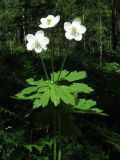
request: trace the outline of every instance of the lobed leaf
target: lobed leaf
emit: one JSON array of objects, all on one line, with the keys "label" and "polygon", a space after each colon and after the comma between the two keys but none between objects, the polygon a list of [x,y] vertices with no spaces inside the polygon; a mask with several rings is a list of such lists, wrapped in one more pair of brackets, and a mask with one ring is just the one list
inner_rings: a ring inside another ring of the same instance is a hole
[{"label": "lobed leaf", "polygon": [[77,109],[84,110],[88,110],[92,108],[92,107],[96,105],[96,101],[83,99],[80,99],[76,107],[75,105],[76,110]]},{"label": "lobed leaf", "polygon": [[53,105],[58,106],[60,102],[60,98],[58,93],[57,90],[57,85],[52,85],[51,88],[51,101],[55,104]]},{"label": "lobed leaf", "polygon": [[48,103],[50,98],[50,89],[46,88],[45,92],[43,93],[42,94],[40,98],[41,99],[36,99],[33,104],[33,108],[36,109],[34,108],[39,108],[40,106],[44,107],[47,106]]},{"label": "lobed leaf", "polygon": [[40,86],[31,86],[33,87],[28,87],[22,90],[21,93],[23,95],[30,94],[37,91],[39,87]]},{"label": "lobed leaf", "polygon": [[65,90],[67,89],[63,87],[65,86],[56,86],[56,91],[58,95],[60,98],[61,100],[62,98],[62,101],[66,104],[76,105],[75,104],[74,96],[67,90]]},{"label": "lobed leaf", "polygon": [[46,86],[50,85],[49,84],[49,81],[48,80],[44,81],[43,79],[35,81],[34,78],[31,78],[26,80],[29,85],[31,85],[35,86],[33,85],[41,87]]},{"label": "lobed leaf", "polygon": [[34,78],[30,78],[25,81],[30,85],[39,85],[43,80],[43,79],[35,81]]},{"label": "lobed leaf", "polygon": [[90,93],[94,90],[86,84],[82,83],[73,83],[72,85],[68,86],[63,86],[67,89],[65,90],[69,90],[69,92],[74,93],[74,92],[83,93],[81,92],[86,93]]},{"label": "lobed leaf", "polygon": [[83,79],[87,77],[87,76],[85,71],[81,71],[79,72],[76,71],[72,72],[64,78],[66,80],[70,82],[71,82]]},{"label": "lobed leaf", "polygon": [[51,82],[53,79],[53,73],[54,75],[54,81],[57,81],[59,77],[59,80],[64,79],[65,79],[65,78],[69,73],[69,71],[63,70],[62,71],[54,72],[51,74]]}]

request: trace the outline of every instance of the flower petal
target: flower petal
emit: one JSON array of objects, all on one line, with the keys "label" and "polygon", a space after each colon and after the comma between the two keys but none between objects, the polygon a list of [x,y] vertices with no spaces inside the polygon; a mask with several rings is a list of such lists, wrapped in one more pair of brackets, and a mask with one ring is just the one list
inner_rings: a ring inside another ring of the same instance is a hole
[{"label": "flower petal", "polygon": [[40,28],[44,28],[44,29],[48,28],[48,26],[44,24],[40,24],[39,26]]},{"label": "flower petal", "polygon": [[44,43],[43,45],[42,43],[41,48],[46,51],[47,49],[47,47]]},{"label": "flower petal", "polygon": [[66,38],[70,40],[71,40],[75,37],[70,33],[72,32],[66,32],[65,35]]},{"label": "flower petal", "polygon": [[77,33],[79,34],[74,35],[74,39],[77,41],[83,40],[82,39],[82,34],[81,34]]},{"label": "flower petal", "polygon": [[29,42],[27,44],[27,50],[31,50],[29,51],[33,50],[34,46],[33,43]]},{"label": "flower petal", "polygon": [[41,29],[40,31],[37,31],[35,35],[36,38],[40,39],[44,38],[44,33]]},{"label": "flower petal", "polygon": [[42,38],[41,48],[45,50],[47,50],[47,46],[45,45],[49,44],[49,39],[46,37],[45,36],[43,40]]},{"label": "flower petal", "polygon": [[82,34],[86,32],[87,28],[85,26],[81,25],[80,26],[79,28],[78,26],[78,32]]},{"label": "flower petal", "polygon": [[44,37],[44,40],[43,38],[42,42],[47,45],[48,43],[49,45],[49,38],[48,37]]},{"label": "flower petal", "polygon": [[65,22],[64,25],[64,30],[66,31],[70,31],[71,29],[71,25],[72,27],[71,23],[67,22]]},{"label": "flower petal", "polygon": [[78,18],[77,18],[73,20],[72,25],[79,26],[80,26],[81,22],[82,21]]},{"label": "flower petal", "polygon": [[34,35],[33,34],[29,34],[25,37],[27,40],[28,41],[33,41],[34,37]]},{"label": "flower petal", "polygon": [[46,18],[42,18],[40,19],[41,23],[46,25],[47,23],[47,22]]},{"label": "flower petal", "polygon": [[57,24],[60,20],[60,16],[59,15],[55,17],[55,23]]},{"label": "flower petal", "polygon": [[35,47],[34,49],[36,53],[38,53],[42,52],[42,48],[40,47]]}]

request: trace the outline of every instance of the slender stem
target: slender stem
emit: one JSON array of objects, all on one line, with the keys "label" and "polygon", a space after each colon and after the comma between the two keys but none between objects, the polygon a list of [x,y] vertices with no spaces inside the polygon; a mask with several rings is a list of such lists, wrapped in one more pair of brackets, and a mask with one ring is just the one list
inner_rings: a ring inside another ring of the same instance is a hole
[{"label": "slender stem", "polygon": [[45,65],[44,61],[42,57],[43,56],[40,56],[42,64],[44,71],[44,72],[46,76],[47,80],[49,80],[48,76]]},{"label": "slender stem", "polygon": [[58,160],[61,160],[61,115],[59,113],[58,122],[59,134],[59,147],[58,156]]},{"label": "slender stem", "polygon": [[56,135],[56,112],[54,107],[54,114],[53,112],[54,116],[53,118],[54,132],[54,160],[57,160],[57,148]]},{"label": "slender stem", "polygon": [[52,44],[52,46],[51,59],[52,71],[52,79],[54,83],[54,49]]},{"label": "slender stem", "polygon": [[65,63],[67,58],[67,51],[64,58],[64,59],[61,66],[60,71],[58,76],[57,81],[59,81],[60,76]]}]

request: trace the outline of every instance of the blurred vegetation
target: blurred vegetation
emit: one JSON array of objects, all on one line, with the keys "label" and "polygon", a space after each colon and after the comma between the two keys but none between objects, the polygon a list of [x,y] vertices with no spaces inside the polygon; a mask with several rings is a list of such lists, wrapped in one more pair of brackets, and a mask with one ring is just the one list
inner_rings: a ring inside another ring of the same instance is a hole
[{"label": "blurred vegetation", "polygon": [[[49,14],[57,15],[61,15],[61,21],[59,25],[55,27],[54,32],[49,31],[45,31],[52,39],[54,45],[49,47],[54,47],[55,62],[54,65],[56,71],[60,69],[59,67],[67,51],[68,53],[68,57],[64,67],[68,70],[73,71],[87,70],[86,71],[88,75],[86,82],[96,91],[91,96],[92,99],[96,100],[99,107],[103,109],[110,116],[106,117],[86,115],[76,116],[76,120],[75,120],[79,127],[79,133],[74,135],[69,138],[66,135],[63,139],[62,149],[63,151],[63,160],[120,160],[120,124],[119,120],[120,114],[120,9],[120,0],[38,0],[1,0],[0,3],[0,123],[0,154],[1,160],[47,160],[51,158],[51,146],[53,142],[51,135],[52,130],[50,127],[48,135],[48,129],[47,122],[50,121],[49,112],[44,113],[42,109],[38,112],[34,111],[30,116],[28,116],[31,112],[32,106],[30,102],[19,102],[12,97],[22,89],[27,86],[25,79],[33,77],[37,79],[38,78],[44,77],[43,69],[40,60],[37,55],[31,52],[27,52],[24,37],[29,33],[34,33],[41,28],[39,28],[40,18],[45,17]],[[67,21],[72,21],[76,16],[80,18],[83,24],[87,27],[87,31],[80,43],[72,41],[67,41],[64,36],[63,23]],[[43,57],[47,66],[47,72],[51,72],[49,52],[45,52]],[[75,130],[77,132],[76,128],[71,128],[72,132]],[[44,123],[43,119],[46,115],[46,120]]]}]

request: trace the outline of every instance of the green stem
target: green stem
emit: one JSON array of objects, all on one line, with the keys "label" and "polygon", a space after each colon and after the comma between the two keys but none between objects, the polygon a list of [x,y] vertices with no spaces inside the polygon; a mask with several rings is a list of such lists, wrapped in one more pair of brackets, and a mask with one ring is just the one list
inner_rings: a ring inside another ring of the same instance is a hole
[{"label": "green stem", "polygon": [[57,148],[56,135],[56,112],[54,107],[54,114],[53,112],[54,116],[53,118],[54,132],[54,151],[53,156],[54,154],[54,160],[57,160]]},{"label": "green stem", "polygon": [[58,160],[61,160],[61,115],[59,113],[58,122],[59,134],[59,147],[58,156]]},{"label": "green stem", "polygon": [[44,72],[46,76],[47,80],[49,80],[48,76],[45,65],[44,61],[42,57],[43,56],[40,56],[42,64],[44,71]]},{"label": "green stem", "polygon": [[54,83],[54,49],[52,44],[52,46],[51,59],[52,71],[52,79]]},{"label": "green stem", "polygon": [[60,77],[60,76],[65,63],[67,58],[67,51],[66,54],[62,63],[59,74],[57,80],[58,82]]}]

